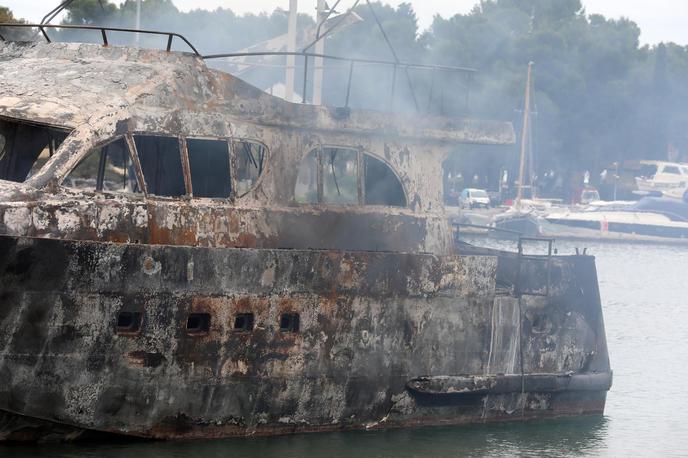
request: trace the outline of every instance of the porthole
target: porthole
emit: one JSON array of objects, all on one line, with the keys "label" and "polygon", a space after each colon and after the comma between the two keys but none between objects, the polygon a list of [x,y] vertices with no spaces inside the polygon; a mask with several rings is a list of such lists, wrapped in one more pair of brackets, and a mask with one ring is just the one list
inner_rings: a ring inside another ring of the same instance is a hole
[{"label": "porthole", "polygon": [[210,323],[211,319],[210,314],[206,313],[190,313],[187,319],[186,328],[187,333],[192,334],[203,334],[208,332],[210,328]]},{"label": "porthole", "polygon": [[298,313],[283,313],[280,317],[280,321],[279,323],[281,332],[295,333],[299,332],[300,326],[300,317]]},{"label": "porthole", "polygon": [[136,333],[140,331],[142,314],[140,312],[136,312],[120,311],[117,317],[116,330],[118,334],[123,334]]},{"label": "porthole", "polygon": [[253,313],[240,313],[235,316],[233,330],[239,332],[249,332],[253,330],[254,324],[254,317]]}]

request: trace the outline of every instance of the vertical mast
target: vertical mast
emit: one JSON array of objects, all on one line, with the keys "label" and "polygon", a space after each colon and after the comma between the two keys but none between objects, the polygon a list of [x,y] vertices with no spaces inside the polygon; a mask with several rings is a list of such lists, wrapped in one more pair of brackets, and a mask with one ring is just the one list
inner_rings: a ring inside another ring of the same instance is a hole
[{"label": "vertical mast", "polygon": [[[141,0],[137,0],[136,11],[136,21],[135,26],[136,30],[140,30],[141,26]],[[136,46],[137,47],[141,46],[140,45],[140,35],[138,32],[135,34]]]},{"label": "vertical mast", "polygon": [[529,123],[530,99],[531,78],[533,62],[529,62],[528,69],[525,96],[521,141],[520,158],[519,169],[518,190],[516,200],[516,207],[520,208],[521,200],[523,196],[523,185],[525,169],[525,155],[527,146]]},{"label": "vertical mast", "polygon": [[[322,104],[323,68],[323,58],[317,56],[314,60],[313,100],[313,104],[318,105]],[[319,35],[322,23],[326,19],[325,8],[325,0],[317,0],[317,12],[316,16],[317,20],[317,25],[316,30]],[[315,54],[324,54],[324,38],[319,40],[320,36],[316,36],[317,41],[315,45]]]},{"label": "vertical mast", "polygon": [[[529,115],[528,143],[528,153],[527,157],[528,167],[528,184],[530,191],[531,198],[534,199],[536,198],[536,191],[534,183],[535,173],[534,153],[533,144],[533,132],[534,120],[538,118],[532,118]],[[530,114],[537,116],[537,109],[536,106]]]},{"label": "vertical mast", "polygon": [[[289,0],[288,32],[287,43],[287,52],[296,52],[296,37],[297,15],[297,0]],[[295,68],[295,55],[289,55],[286,59],[285,92],[285,99],[290,102],[294,102],[293,90],[294,92]]]}]

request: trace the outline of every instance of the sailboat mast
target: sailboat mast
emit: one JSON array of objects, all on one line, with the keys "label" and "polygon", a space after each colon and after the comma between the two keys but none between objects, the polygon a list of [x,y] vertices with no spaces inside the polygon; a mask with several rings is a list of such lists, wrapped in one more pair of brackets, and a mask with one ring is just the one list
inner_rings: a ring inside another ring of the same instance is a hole
[{"label": "sailboat mast", "polygon": [[520,206],[520,203],[523,196],[523,187],[525,168],[525,155],[527,146],[529,123],[530,101],[530,97],[531,79],[533,62],[529,62],[528,67],[527,79],[525,93],[525,98],[523,116],[523,121],[521,139],[520,159],[519,168],[518,188],[516,200],[516,207]]},{"label": "sailboat mast", "polygon": [[[536,190],[534,181],[535,177],[534,151],[533,146],[533,142],[534,118],[529,116],[528,143],[527,161],[528,165],[528,183],[530,191],[531,198],[534,199],[536,198]],[[531,115],[537,115],[537,107],[535,107]]]}]

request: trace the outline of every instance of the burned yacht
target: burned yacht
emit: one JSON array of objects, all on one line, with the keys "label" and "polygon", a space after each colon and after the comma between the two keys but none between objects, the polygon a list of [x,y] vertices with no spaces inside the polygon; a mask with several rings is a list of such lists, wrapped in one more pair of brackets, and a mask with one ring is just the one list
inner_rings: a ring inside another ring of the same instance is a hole
[{"label": "burned yacht", "polygon": [[0,441],[75,439],[95,432],[158,439],[206,438],[477,422],[602,413],[611,378],[594,258],[586,255],[536,256],[477,248],[457,242],[442,202],[442,161],[461,144],[510,144],[515,138],[509,123],[441,117],[400,115],[291,103],[269,95],[231,75],[210,69],[199,54],[94,44],[0,41],[0,420]]}]

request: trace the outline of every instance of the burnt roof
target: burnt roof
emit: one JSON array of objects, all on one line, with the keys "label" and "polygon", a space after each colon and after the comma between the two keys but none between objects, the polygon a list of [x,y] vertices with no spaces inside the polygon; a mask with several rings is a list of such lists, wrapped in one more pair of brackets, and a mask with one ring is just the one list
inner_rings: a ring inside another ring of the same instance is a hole
[{"label": "burnt roof", "polygon": [[194,54],[128,47],[77,43],[0,42],[0,115],[30,121],[38,121],[57,126],[72,127],[87,123],[94,126],[139,117],[161,117],[173,112],[203,112],[241,121],[300,129],[327,130],[455,143],[512,144],[515,139],[512,123],[461,118],[411,115],[291,103],[270,95],[232,75],[208,68],[201,57]]}]

